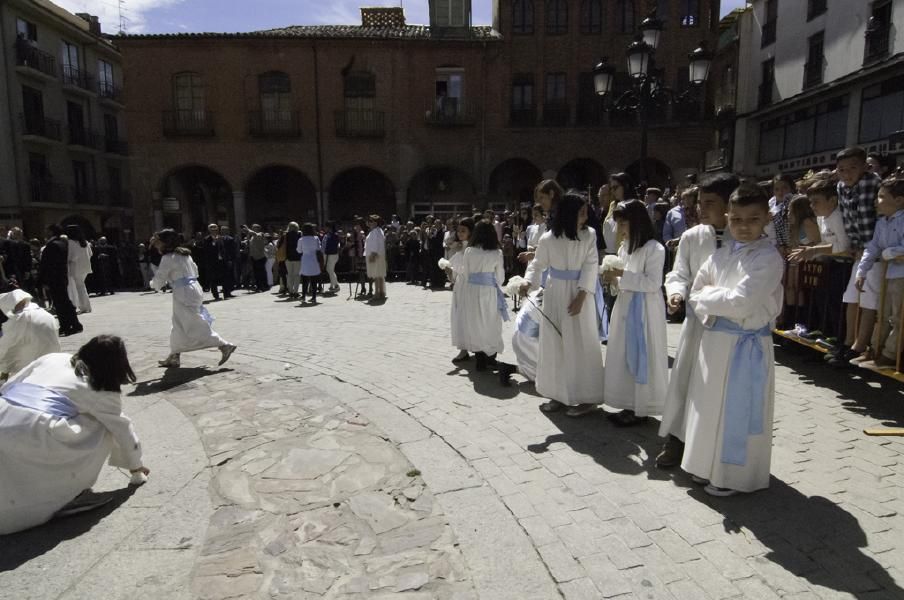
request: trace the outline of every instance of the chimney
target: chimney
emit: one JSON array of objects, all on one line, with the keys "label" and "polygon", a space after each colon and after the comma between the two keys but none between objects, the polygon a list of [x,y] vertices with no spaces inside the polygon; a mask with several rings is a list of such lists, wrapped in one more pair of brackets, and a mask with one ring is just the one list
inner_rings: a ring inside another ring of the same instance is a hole
[{"label": "chimney", "polygon": [[403,7],[361,7],[362,27],[383,28],[391,28],[396,29],[406,27]]},{"label": "chimney", "polygon": [[87,13],[76,13],[76,16],[86,21],[89,25],[89,33],[99,36],[101,35],[101,28],[98,16],[91,15]]}]

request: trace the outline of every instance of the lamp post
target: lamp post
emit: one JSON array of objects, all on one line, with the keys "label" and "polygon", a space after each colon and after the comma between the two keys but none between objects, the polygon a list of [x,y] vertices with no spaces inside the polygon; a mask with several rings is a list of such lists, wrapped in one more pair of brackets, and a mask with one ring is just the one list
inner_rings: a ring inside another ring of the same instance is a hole
[{"label": "lamp post", "polygon": [[689,88],[683,92],[677,93],[665,86],[662,71],[655,68],[655,54],[663,29],[663,22],[657,18],[654,10],[640,24],[640,32],[627,49],[627,71],[632,83],[631,89],[622,93],[618,98],[613,100],[611,95],[617,67],[609,63],[606,56],[593,68],[594,86],[595,92],[609,103],[603,109],[636,112],[641,129],[640,158],[640,180],[646,180],[646,169],[649,116],[652,109],[672,104],[679,104],[693,101],[697,89],[705,85],[713,56],[707,51],[705,42],[701,42],[697,48],[688,55],[689,65]]}]

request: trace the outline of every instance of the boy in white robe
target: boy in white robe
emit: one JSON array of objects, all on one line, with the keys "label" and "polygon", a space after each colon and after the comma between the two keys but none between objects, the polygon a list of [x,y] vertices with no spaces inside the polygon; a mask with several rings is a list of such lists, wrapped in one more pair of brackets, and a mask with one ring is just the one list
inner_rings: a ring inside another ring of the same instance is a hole
[{"label": "boy in white robe", "polygon": [[763,489],[769,486],[774,402],[774,356],[771,329],[783,306],[783,259],[763,232],[769,219],[768,200],[756,184],[744,184],[732,194],[729,207],[729,226],[734,241],[716,251],[701,268],[691,289],[688,304],[703,325],[703,335],[689,381],[685,449],[681,465],[712,496],[726,496]]},{"label": "boy in white robe", "polygon": [[41,356],[61,351],[57,321],[49,312],[31,302],[32,296],[22,290],[16,290],[0,295],[0,311],[9,318],[3,325],[0,340],[0,379],[4,380]]},{"label": "boy in white robe", "polygon": [[[665,277],[667,308],[670,314],[676,313],[686,301],[692,284],[701,266],[719,248],[731,241],[731,235],[727,228],[727,209],[730,196],[738,186],[738,178],[731,174],[718,174],[702,180],[698,194],[698,212],[702,223],[690,229],[681,236],[672,270]],[[686,311],[667,390],[659,434],[667,440],[655,461],[658,468],[670,468],[680,464],[684,447],[684,430],[688,383],[700,344],[702,328],[693,311]]]}]

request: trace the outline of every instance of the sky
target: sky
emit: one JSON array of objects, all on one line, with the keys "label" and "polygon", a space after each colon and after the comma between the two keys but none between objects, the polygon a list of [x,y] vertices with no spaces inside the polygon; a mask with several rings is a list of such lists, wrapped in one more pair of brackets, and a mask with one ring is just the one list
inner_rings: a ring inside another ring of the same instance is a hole
[{"label": "sky", "polygon": [[[103,32],[116,33],[120,28],[120,5],[126,33],[232,32],[260,30],[295,25],[338,24],[360,24],[360,6],[404,6],[408,23],[427,23],[427,0],[121,0],[52,0],[57,4],[73,13],[86,12],[100,16]],[[491,22],[492,0],[474,0],[474,24],[487,24]],[[721,11],[723,15],[744,4],[745,0],[722,0]]]}]

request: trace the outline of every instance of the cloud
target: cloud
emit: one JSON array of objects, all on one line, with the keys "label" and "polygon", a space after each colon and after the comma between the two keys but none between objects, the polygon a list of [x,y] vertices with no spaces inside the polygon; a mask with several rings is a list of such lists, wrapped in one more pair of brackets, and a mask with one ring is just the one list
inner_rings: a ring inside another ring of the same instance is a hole
[{"label": "cloud", "polygon": [[[55,4],[72,13],[86,12],[99,17],[103,30],[107,33],[117,33],[120,28],[120,14],[117,0],[53,0]],[[146,14],[149,10],[162,8],[181,3],[186,0],[128,0],[123,5],[122,15],[125,19],[125,31],[129,33],[143,33],[147,26]]]}]

